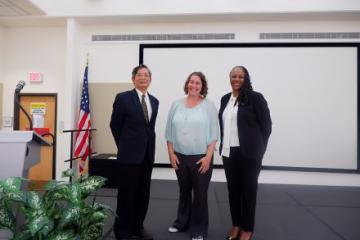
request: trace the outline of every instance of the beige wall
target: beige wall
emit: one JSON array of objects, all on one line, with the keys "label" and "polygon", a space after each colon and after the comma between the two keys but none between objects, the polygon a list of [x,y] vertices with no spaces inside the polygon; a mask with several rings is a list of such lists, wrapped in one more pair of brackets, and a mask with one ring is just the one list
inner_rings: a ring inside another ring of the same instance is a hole
[{"label": "beige wall", "polygon": [[92,143],[93,151],[100,153],[116,153],[117,151],[109,126],[112,109],[113,102],[117,93],[132,89],[134,85],[131,83],[90,83],[89,86],[90,110],[91,114],[92,128],[97,129],[93,133],[92,137],[93,141]]},{"label": "beige wall", "polygon": [[3,96],[3,85],[4,84],[0,83],[0,129],[2,129],[3,116],[2,112]]}]

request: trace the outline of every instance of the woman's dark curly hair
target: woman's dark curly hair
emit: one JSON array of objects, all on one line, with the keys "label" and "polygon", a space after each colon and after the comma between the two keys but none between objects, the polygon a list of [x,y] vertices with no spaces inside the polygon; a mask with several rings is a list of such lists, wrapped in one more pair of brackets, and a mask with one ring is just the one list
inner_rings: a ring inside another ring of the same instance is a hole
[{"label": "woman's dark curly hair", "polygon": [[240,89],[239,95],[238,96],[235,102],[235,106],[238,103],[242,105],[247,104],[248,102],[248,96],[249,92],[253,91],[253,86],[252,88],[251,79],[248,70],[243,66],[236,66],[231,69],[229,76],[231,79],[231,74],[235,69],[239,69],[243,70],[244,74],[244,82]]},{"label": "woman's dark curly hair", "polygon": [[192,76],[198,76],[200,78],[202,85],[202,87],[200,93],[203,97],[204,98],[205,98],[208,92],[207,80],[206,79],[205,75],[201,72],[192,72],[187,78],[187,79],[184,85],[184,90],[185,94],[188,94],[188,85]]}]

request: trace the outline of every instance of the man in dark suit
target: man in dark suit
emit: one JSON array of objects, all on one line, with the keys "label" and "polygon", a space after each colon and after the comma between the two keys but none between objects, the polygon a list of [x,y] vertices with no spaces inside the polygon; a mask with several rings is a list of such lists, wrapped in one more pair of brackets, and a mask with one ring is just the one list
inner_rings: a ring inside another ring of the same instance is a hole
[{"label": "man in dark suit", "polygon": [[148,94],[147,90],[151,81],[151,73],[147,66],[143,65],[139,65],[132,70],[132,80],[135,88],[133,90],[124,92],[117,94],[114,102],[110,125],[113,136],[118,149],[117,156],[117,170],[118,174],[117,179],[118,188],[117,207],[116,212],[118,216],[115,221],[114,232],[117,239],[146,240],[150,240],[154,238],[144,229],[143,224],[149,204],[150,184],[155,152],[155,125],[158,109],[159,101],[154,97]]}]

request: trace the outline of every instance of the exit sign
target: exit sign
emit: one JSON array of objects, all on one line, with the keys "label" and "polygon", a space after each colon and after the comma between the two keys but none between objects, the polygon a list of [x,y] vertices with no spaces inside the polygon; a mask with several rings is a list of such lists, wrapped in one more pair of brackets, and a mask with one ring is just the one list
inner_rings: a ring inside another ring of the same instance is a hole
[{"label": "exit sign", "polygon": [[29,82],[34,83],[41,83],[43,80],[43,74],[41,73],[36,72],[32,72],[30,73],[29,74]]}]

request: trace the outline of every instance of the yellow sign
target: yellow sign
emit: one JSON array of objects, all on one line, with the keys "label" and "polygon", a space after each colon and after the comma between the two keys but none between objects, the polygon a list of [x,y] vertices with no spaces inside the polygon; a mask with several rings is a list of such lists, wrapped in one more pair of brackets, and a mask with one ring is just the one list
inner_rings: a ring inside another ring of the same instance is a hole
[{"label": "yellow sign", "polygon": [[30,103],[31,114],[36,114],[45,115],[46,111],[46,103]]}]

